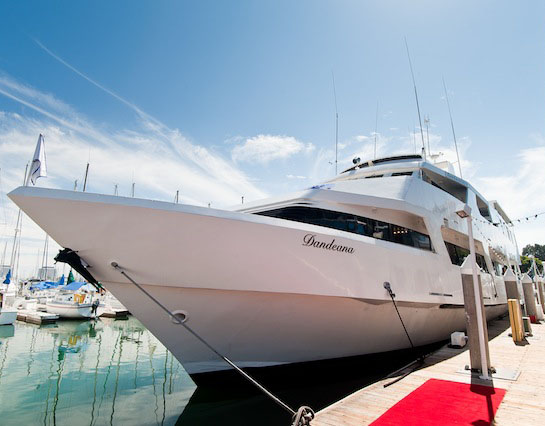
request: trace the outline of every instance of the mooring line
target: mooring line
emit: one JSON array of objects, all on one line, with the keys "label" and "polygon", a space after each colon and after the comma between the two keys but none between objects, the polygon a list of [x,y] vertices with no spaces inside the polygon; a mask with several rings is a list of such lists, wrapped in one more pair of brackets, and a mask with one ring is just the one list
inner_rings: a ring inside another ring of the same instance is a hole
[{"label": "mooring line", "polygon": [[[386,289],[390,296],[396,311],[412,349],[415,350],[415,347],[410,336],[402,318],[396,303],[395,299],[395,295],[392,290],[389,282],[384,282],[382,286]],[[400,372],[416,363],[424,364],[424,360],[427,355],[421,355],[420,357],[403,367],[389,374],[386,378],[388,378],[394,375],[398,372]],[[401,380],[407,376],[415,370],[413,369],[399,377],[388,383],[384,384],[384,387],[387,387]]]},{"label": "mooring line", "polygon": [[414,349],[415,347],[412,341],[404,323],[399,311],[397,305],[395,301],[395,295],[392,290],[389,282],[384,282],[383,286],[388,292],[391,298],[398,316],[412,348]]},{"label": "mooring line", "polygon": [[121,268],[117,262],[111,262],[111,266],[117,270],[165,312],[172,320],[181,325],[197,339],[219,357],[260,390],[292,415],[293,426],[305,426],[309,425],[315,414],[311,407],[303,406],[296,411],[289,406],[273,394],[248,374],[241,369],[231,360],[219,352],[192,329],[169,310],[139,284],[134,280]]}]

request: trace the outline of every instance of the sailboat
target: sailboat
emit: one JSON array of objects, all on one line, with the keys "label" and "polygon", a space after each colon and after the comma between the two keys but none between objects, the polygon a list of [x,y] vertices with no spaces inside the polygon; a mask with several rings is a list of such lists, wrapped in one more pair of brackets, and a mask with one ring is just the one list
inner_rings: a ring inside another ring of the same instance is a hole
[{"label": "sailboat", "polygon": [[[96,309],[94,305],[99,303],[98,299],[94,297],[93,287],[84,282],[79,282],[75,281],[71,270],[70,272],[67,285],[59,285],[56,289],[54,296],[46,301],[46,312],[58,315],[62,318],[75,319],[87,319],[96,316]],[[60,278],[64,281],[64,277]]]},{"label": "sailboat", "polygon": [[11,270],[9,270],[2,284],[0,284],[0,325],[12,325],[15,321],[17,317],[17,310],[13,306],[15,301],[16,293],[16,289],[14,283],[11,282]]}]

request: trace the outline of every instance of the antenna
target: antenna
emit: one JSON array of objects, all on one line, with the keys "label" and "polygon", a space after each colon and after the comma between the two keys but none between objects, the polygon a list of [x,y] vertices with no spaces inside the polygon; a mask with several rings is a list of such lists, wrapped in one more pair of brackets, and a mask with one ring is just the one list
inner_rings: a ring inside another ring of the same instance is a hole
[{"label": "antenna", "polygon": [[452,131],[453,135],[456,152],[458,165],[459,167],[460,178],[462,178],[462,172],[460,159],[459,154],[455,132],[451,110],[448,95],[448,93],[445,82],[444,77],[442,77],[442,80],[445,93],[445,96],[448,108],[451,126]]},{"label": "antenna", "polygon": [[133,197],[134,199],[135,193],[135,182],[133,182],[132,185],[131,193],[131,197]]},{"label": "antenna", "polygon": [[78,180],[76,179],[74,182],[74,186],[73,190],[76,191],[77,189]]},{"label": "antenna", "polygon": [[241,199],[241,204],[244,204],[244,196],[242,196]]},{"label": "antenna", "polygon": [[333,70],[332,72],[333,89],[334,93],[335,113],[336,122],[335,127],[335,175],[337,175],[338,153],[338,115],[337,104],[336,91],[334,75]]},{"label": "antenna", "polygon": [[175,204],[178,204],[179,200],[179,190],[176,191],[175,200]]},{"label": "antenna", "polygon": [[405,37],[404,38],[405,44],[409,63],[410,67],[414,90],[417,109],[420,127],[420,131],[422,140],[422,149],[424,156],[424,160],[426,156],[426,155],[424,138],[420,110],[418,97],[416,84],[411,60],[407,41]]},{"label": "antenna", "polygon": [[374,159],[378,158],[377,157],[377,139],[378,121],[379,103],[377,99],[376,112],[375,128],[374,137]]},{"label": "antenna", "polygon": [[416,138],[416,134],[414,122],[413,123],[413,128],[412,132],[413,136],[414,145],[415,155],[417,152],[417,147]]},{"label": "antenna", "polygon": [[118,185],[116,182],[114,185],[114,196],[117,196],[118,194]]},{"label": "antenna", "polygon": [[87,191],[86,190],[86,187],[88,175],[89,167],[89,161],[86,166],[85,177],[84,176],[83,192]]},{"label": "antenna", "polygon": [[425,116],[424,121],[424,122],[426,126],[426,134],[428,149],[428,154],[431,156],[430,142],[429,137],[429,125],[430,121],[429,116]]}]

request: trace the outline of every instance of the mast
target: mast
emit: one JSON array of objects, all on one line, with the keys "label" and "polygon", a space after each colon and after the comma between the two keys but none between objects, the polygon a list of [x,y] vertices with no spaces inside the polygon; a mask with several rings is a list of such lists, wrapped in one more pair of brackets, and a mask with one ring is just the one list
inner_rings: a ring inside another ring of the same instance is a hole
[{"label": "mast", "polygon": [[7,241],[6,239],[4,246],[2,258],[2,262],[0,266],[4,267],[5,263],[5,259],[7,247]]},{"label": "mast", "polygon": [[410,68],[413,84],[415,97],[418,116],[420,128],[421,137],[422,141],[422,152],[425,160],[426,158],[426,154],[424,138],[422,123],[419,102],[416,84],[411,60],[407,41],[405,37],[404,39]]},{"label": "mast", "polygon": [[44,275],[43,280],[46,281],[47,279],[47,270],[48,250],[48,234],[46,234],[44,245],[44,249],[42,259],[42,274]]},{"label": "mast", "polygon": [[[9,265],[12,270],[12,276],[15,276],[15,273],[14,269],[16,260],[17,246],[17,242],[21,229],[22,216],[22,212],[19,207],[15,230],[14,231],[14,236],[11,255],[10,260],[10,265]],[[23,181],[23,185],[27,182],[27,175],[29,164],[27,163],[25,168],[25,172]]]}]

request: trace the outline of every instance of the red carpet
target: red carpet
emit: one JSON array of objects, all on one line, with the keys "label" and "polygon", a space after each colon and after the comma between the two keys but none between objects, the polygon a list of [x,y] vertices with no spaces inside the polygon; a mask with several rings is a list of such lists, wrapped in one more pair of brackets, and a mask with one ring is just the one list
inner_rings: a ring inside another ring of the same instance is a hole
[{"label": "red carpet", "polygon": [[466,425],[483,426],[492,424],[495,413],[505,394],[506,390],[479,385],[475,385],[434,379],[430,379],[392,407],[380,417],[371,424],[375,426],[398,425],[417,425],[421,426],[434,425]]}]

